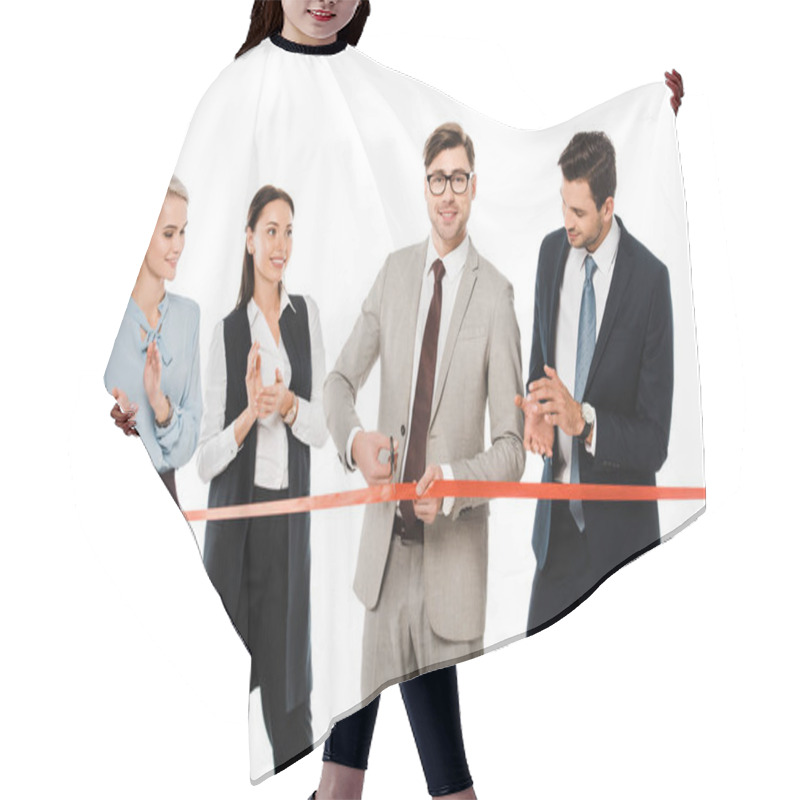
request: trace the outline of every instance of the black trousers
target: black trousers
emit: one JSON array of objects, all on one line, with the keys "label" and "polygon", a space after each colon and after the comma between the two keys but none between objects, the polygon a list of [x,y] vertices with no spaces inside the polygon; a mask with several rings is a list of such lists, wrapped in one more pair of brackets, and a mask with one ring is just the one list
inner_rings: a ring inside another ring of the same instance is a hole
[{"label": "black trousers", "polygon": [[543,569],[536,565],[529,608],[528,633],[533,633],[555,622],[570,612],[586,599],[611,575],[631,560],[660,543],[657,527],[651,536],[634,536],[637,530],[622,531],[615,538],[609,533],[603,535],[587,527],[581,533],[569,509],[569,502],[563,501],[552,501],[550,536],[547,555]]},{"label": "black trousers", "polygon": [[159,474],[163,482],[176,504],[180,507],[180,505],[177,494],[175,471],[174,469],[170,469]]},{"label": "black trousers", "polygon": [[[243,582],[248,610],[247,644],[251,654],[251,690],[260,687],[264,723],[272,748],[276,772],[287,767],[312,748],[310,696],[293,708],[287,708],[287,656],[286,651],[288,602],[291,577],[288,570],[288,547],[289,539],[288,516],[253,518],[247,533],[243,571]],[[254,502],[282,499],[288,496],[287,491],[273,491],[255,487]]]},{"label": "black trousers", "polygon": [[[426,779],[430,796],[437,797],[464,790],[473,785],[465,754],[461,725],[456,668],[453,666],[427,673],[399,685]],[[367,706],[336,724],[324,747],[323,760],[366,771],[380,699],[380,695]]]},{"label": "black trousers", "polygon": [[592,542],[586,531],[580,532],[569,509],[569,501],[552,501],[551,525],[547,556],[542,570],[537,566],[534,577],[529,609],[528,631],[539,628],[562,617],[578,604],[593,586],[594,568],[591,546]]}]

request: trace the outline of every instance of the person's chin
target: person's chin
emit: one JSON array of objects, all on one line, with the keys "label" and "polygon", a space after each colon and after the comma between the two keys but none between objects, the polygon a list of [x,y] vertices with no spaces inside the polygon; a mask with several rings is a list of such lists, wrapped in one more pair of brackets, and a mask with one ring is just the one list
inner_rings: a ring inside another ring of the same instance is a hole
[{"label": "person's chin", "polygon": [[458,239],[461,233],[461,231],[456,221],[454,219],[453,223],[439,226],[438,231],[440,238],[447,243],[451,243]]}]

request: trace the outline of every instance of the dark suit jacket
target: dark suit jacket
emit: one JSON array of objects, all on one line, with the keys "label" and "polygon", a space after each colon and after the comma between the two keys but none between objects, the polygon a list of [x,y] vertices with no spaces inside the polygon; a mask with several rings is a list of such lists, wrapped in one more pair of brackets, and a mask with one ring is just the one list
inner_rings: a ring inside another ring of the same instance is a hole
[{"label": "dark suit jacket", "polygon": [[[640,485],[655,485],[655,475],[667,457],[673,394],[673,331],[669,275],[666,266],[628,232],[617,217],[621,233],[615,266],[583,399],[596,409],[598,434],[595,457],[578,447],[581,483]],[[660,539],[656,502],[585,502],[584,507],[587,534],[595,537],[603,552],[603,564],[598,565],[604,575]],[[544,364],[554,365],[559,298],[569,247],[565,229],[550,233],[542,242],[537,273],[532,347],[528,382],[544,377]],[[539,569],[545,564],[550,532],[550,503],[538,503],[534,526],[533,545]],[[542,481],[552,480],[552,463],[547,458]]]},{"label": "dark suit jacket", "polygon": [[[285,646],[287,685],[287,710],[291,710],[310,696],[312,685],[311,671],[309,586],[310,578],[310,517],[307,512],[289,515],[289,562],[290,586],[286,609],[287,621]],[[208,574],[240,636],[249,649],[247,618],[246,584],[241,581],[249,519],[207,522],[203,557]],[[225,426],[234,421],[247,405],[246,375],[248,354],[252,343],[246,308],[232,311],[224,320],[224,334],[227,376]],[[301,295],[289,295],[296,313],[288,309],[280,316],[280,331],[292,368],[291,390],[304,399],[310,398],[312,380],[310,339],[306,301]],[[209,491],[208,508],[216,508],[253,502],[257,431],[255,424],[246,437],[238,454],[225,470],[212,479]],[[289,497],[304,497],[310,494],[310,454],[308,445],[300,442],[287,427],[288,446]]]}]

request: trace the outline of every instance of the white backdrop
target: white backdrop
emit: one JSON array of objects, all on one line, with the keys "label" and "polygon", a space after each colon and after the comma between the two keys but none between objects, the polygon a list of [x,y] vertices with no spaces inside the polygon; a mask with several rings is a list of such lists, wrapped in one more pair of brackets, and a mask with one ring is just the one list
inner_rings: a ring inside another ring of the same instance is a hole
[{"label": "white backdrop", "polygon": [[[614,205],[629,230],[668,266],[674,322],[675,387],[668,457],[657,475],[661,486],[703,486],[702,426],[686,220],[673,113],[663,81],[636,88],[544,131],[524,131],[495,121],[414,80],[381,66],[356,49],[329,59],[298,56],[267,44],[225,71],[204,96],[174,170],[188,189],[190,199],[188,239],[176,279],[169,289],[200,303],[199,343],[205,384],[210,380],[207,355],[213,330],[233,306],[239,290],[247,204],[258,187],[269,182],[289,191],[295,200],[293,249],[285,284],[317,300],[328,368],[332,369],[388,253],[424,239],[431,230],[423,198],[422,147],[430,132],[445,121],[457,120],[475,141],[477,197],[469,223],[472,244],[514,285],[516,316],[522,328],[525,374],[530,348],[538,249],[545,235],[562,226],[558,156],[577,130],[604,130],[616,146],[619,183]],[[321,741],[332,721],[368,698],[361,690],[363,606],[352,591],[364,506],[311,513],[310,633],[314,689],[311,699],[313,741]],[[525,635],[534,565],[531,541],[535,502],[506,499],[490,503],[487,621],[481,645],[488,650]],[[311,455],[311,492],[322,495],[364,487],[361,473],[345,475],[331,438]],[[258,780],[274,769],[258,693],[251,703],[251,779]],[[358,394],[358,415],[368,430],[376,425],[381,376],[397,366],[382,359]],[[205,508],[209,492],[193,461],[177,471],[178,492],[183,509]],[[659,502],[662,533],[667,538],[703,510],[703,501]],[[542,459],[529,457],[524,480],[537,483],[542,473]],[[111,382],[131,395],[142,374],[121,376]],[[534,97],[532,85],[518,86],[518,103]],[[202,551],[206,523],[192,526]],[[513,385],[504,401],[513,410]]]},{"label": "white backdrop", "polygon": [[[708,513],[676,539],[620,573],[575,613],[544,633],[459,668],[466,744],[479,796],[610,797],[790,797],[797,707],[793,570],[797,524],[788,512],[789,462],[796,435],[786,365],[793,356],[791,260],[795,174],[784,173],[792,155],[785,31],[766,28],[779,6],[767,2],[738,18],[728,5],[672,3],[667,13],[616,0],[603,12],[590,2],[531,9],[506,4],[490,19],[484,3],[376,2],[360,49],[502,121],[525,128],[547,128],[635,86],[658,80],[668,66],[683,71],[689,93],[678,119],[690,227],[705,425]],[[39,798],[66,790],[87,797],[307,797],[319,776],[318,753],[255,789],[249,786],[246,724],[248,660],[208,582],[189,529],[155,479],[144,450],[112,429],[101,376],[133,280],[192,113],[203,91],[231,58],[246,32],[249,0],[141,2],[124,6],[86,1],[69,4],[45,2],[3,11],[2,235],[6,285],[0,299],[7,324],[3,410],[6,448],[3,581],[2,794]],[[424,782],[397,690],[385,693],[365,797],[425,797]],[[538,102],[520,107],[520,83]],[[755,47],[757,66],[735,59]],[[525,360],[529,328],[521,319]]]}]

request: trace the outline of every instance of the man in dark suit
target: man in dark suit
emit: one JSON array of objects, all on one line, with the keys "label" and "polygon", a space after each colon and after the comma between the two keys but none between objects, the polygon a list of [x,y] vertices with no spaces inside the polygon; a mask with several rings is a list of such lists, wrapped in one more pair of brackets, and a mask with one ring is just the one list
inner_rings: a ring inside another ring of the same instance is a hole
[{"label": "man in dark suit", "polygon": [[[546,458],[542,482],[639,485],[655,485],[655,476],[667,457],[673,393],[673,330],[668,268],[627,231],[614,212],[616,173],[614,146],[603,132],[577,133],[561,155],[563,228],[546,236],[540,248],[527,398],[516,398],[525,413],[525,448]],[[537,561],[529,610],[528,629],[533,632],[569,612],[620,566],[658,543],[660,536],[656,502],[569,501],[539,501],[534,522],[533,546]]]}]

